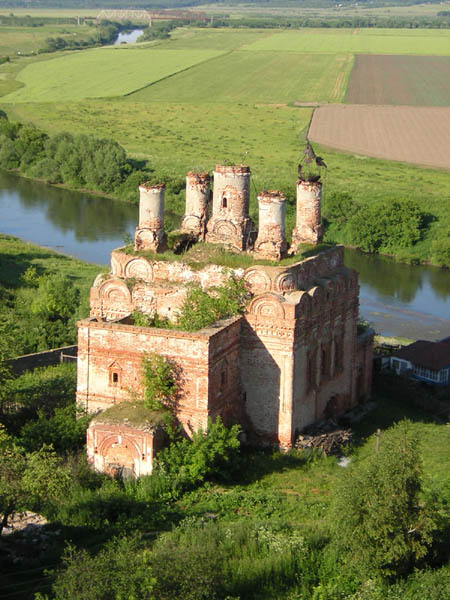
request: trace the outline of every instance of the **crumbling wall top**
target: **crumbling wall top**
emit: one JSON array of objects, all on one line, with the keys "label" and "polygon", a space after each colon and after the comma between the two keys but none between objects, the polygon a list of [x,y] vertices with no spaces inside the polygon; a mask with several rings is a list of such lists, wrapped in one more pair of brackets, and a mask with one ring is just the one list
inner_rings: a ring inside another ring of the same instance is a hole
[{"label": "crumbling wall top", "polygon": [[142,188],[148,191],[149,190],[165,189],[165,183],[151,184],[147,182],[145,182],[139,185],[140,190]]},{"label": "crumbling wall top", "polygon": [[271,203],[275,201],[279,203],[284,203],[286,200],[285,196],[277,190],[262,190],[258,195],[258,201],[266,203]]},{"label": "crumbling wall top", "polygon": [[199,184],[206,183],[210,182],[211,178],[209,172],[200,172],[198,173],[190,171],[186,175],[187,182],[192,185],[193,184]]},{"label": "crumbling wall top", "polygon": [[246,165],[216,165],[215,169],[215,173],[226,175],[245,175],[250,174],[250,167]]}]

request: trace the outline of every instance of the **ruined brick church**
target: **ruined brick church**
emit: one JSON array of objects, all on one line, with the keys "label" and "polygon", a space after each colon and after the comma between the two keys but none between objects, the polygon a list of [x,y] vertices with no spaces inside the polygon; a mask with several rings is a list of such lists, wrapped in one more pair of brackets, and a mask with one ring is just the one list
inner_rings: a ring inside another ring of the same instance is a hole
[{"label": "ruined brick church", "polygon": [[[135,232],[134,249],[124,248],[111,251],[111,273],[98,275],[90,292],[91,317],[79,322],[77,401],[92,413],[98,413],[88,429],[88,457],[97,470],[109,472],[122,467],[136,476],[151,473],[154,454],[163,443],[164,435],[157,423],[121,421],[107,417],[112,406],[133,400],[133,394],[141,389],[142,354],[153,351],[176,363],[181,371],[182,391],[176,416],[187,434],[207,426],[208,418],[222,417],[225,422],[240,422],[251,440],[291,448],[297,432],[323,417],[341,414],[367,398],[370,392],[372,348],[371,334],[357,334],[359,285],[356,271],[343,266],[343,247],[331,247],[283,266],[281,259],[289,254],[295,256],[302,244],[318,244],[322,239],[320,181],[297,180],[296,223],[289,249],[284,236],[286,198],[277,191],[262,191],[258,197],[259,213],[258,232],[249,215],[250,168],[241,166],[217,166],[213,175],[212,209],[210,205],[211,179],[208,173],[186,174],[186,208],[180,231],[199,244],[219,244],[231,250],[253,255],[253,264],[245,269],[225,269],[213,263],[202,266],[165,258],[166,236],[164,229],[164,185],[140,185],[139,222]],[[232,272],[244,279],[253,296],[244,313],[195,332],[136,326],[130,316],[136,310],[174,320],[192,282],[205,289],[222,284]]]}]

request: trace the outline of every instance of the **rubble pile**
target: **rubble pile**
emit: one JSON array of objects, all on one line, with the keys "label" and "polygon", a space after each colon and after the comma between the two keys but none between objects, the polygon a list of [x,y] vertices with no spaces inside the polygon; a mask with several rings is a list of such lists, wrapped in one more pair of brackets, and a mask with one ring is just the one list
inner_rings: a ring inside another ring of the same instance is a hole
[{"label": "rubble pile", "polygon": [[342,448],[348,445],[352,439],[352,433],[351,429],[346,429],[338,428],[337,424],[334,420],[330,419],[329,420],[320,422],[307,428],[297,436],[294,446],[298,450],[316,449],[321,450],[326,457],[332,455],[337,456],[342,455]]}]

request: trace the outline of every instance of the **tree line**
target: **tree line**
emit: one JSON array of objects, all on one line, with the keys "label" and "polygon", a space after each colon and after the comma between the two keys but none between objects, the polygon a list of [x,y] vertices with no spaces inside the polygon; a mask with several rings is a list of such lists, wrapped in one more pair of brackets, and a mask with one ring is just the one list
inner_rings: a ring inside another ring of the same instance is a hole
[{"label": "tree line", "polygon": [[294,29],[305,28],[396,28],[419,29],[450,29],[450,15],[432,16],[411,16],[407,17],[399,16],[337,16],[303,17],[250,17],[230,18],[222,16],[216,17],[211,21],[197,23],[196,26],[209,28],[238,27],[263,29],[280,28]]},{"label": "tree line", "polygon": [[151,171],[145,163],[137,163],[128,157],[123,147],[112,139],[95,137],[83,134],[73,135],[67,132],[63,132],[50,136],[33,125],[9,121],[3,110],[0,119],[0,168],[15,170],[24,175],[42,180],[54,184],[65,184],[73,188],[81,188],[105,193],[112,196],[118,196],[122,199],[137,201],[137,187],[143,181],[149,178]]}]

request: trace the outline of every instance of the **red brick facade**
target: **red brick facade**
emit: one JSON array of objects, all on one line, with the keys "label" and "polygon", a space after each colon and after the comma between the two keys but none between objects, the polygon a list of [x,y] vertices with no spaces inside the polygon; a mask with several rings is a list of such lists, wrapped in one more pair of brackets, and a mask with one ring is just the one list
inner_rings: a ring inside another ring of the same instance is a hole
[{"label": "red brick facade", "polygon": [[[187,433],[207,426],[208,418],[222,417],[225,422],[238,421],[253,439],[286,447],[292,446],[297,432],[319,419],[344,412],[370,395],[372,335],[357,336],[358,299],[359,289],[356,272],[343,266],[343,247],[334,247],[290,266],[255,265],[247,269],[232,270],[213,265],[196,270],[180,261],[148,260],[144,256],[117,250],[112,252],[110,274],[98,276],[91,290],[91,318],[79,323],[77,400],[91,412],[97,412],[134,397],[142,391],[141,365],[144,353],[155,352],[176,363],[180,373],[181,393],[176,415]],[[133,326],[128,318],[134,309],[175,320],[177,311],[184,301],[189,284],[194,282],[205,288],[223,283],[231,275],[243,277],[253,297],[244,314],[196,332]],[[150,472],[153,454],[157,447],[155,431],[103,423],[97,419],[88,430],[88,450],[90,459],[99,470],[111,470],[120,461],[136,475]],[[230,244],[242,249],[248,204],[248,172],[244,167],[218,168],[223,185],[214,190],[218,209],[206,237],[215,231],[214,219],[231,210],[230,223],[243,225],[237,238],[230,238]],[[265,220],[278,226],[276,254],[281,255],[285,224],[278,209]],[[239,197],[228,194],[228,179],[238,178]],[[318,208],[314,205],[311,209],[317,217]],[[285,202],[277,196],[280,206]]]}]

